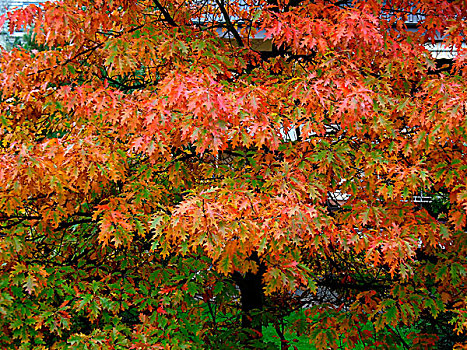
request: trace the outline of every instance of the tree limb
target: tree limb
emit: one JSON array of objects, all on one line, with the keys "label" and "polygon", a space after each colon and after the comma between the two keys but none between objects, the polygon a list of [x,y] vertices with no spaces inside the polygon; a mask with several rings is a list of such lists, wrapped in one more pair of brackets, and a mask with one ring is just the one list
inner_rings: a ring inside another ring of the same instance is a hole
[{"label": "tree limb", "polygon": [[174,27],[178,27],[177,23],[174,20],[170,14],[164,6],[157,0],[153,0],[154,3],[159,10],[160,11],[167,22],[168,24]]},{"label": "tree limb", "polygon": [[241,37],[231,21],[230,17],[226,10],[222,0],[216,0],[216,2],[225,20],[227,29],[231,32],[235,39],[239,47],[244,47],[244,45]]}]

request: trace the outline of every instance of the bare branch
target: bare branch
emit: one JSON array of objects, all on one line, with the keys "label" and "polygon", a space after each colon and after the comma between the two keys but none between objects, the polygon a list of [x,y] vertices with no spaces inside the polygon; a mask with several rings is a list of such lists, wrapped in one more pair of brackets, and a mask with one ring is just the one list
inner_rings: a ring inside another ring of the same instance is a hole
[{"label": "bare branch", "polygon": [[174,27],[178,27],[177,23],[174,20],[170,14],[164,6],[157,0],[153,0],[154,3],[159,10],[161,12],[168,24]]},{"label": "bare branch", "polygon": [[241,37],[231,21],[230,17],[225,8],[223,0],[216,0],[216,2],[224,18],[226,25],[227,29],[231,32],[235,39],[239,47],[244,47],[243,41]]}]

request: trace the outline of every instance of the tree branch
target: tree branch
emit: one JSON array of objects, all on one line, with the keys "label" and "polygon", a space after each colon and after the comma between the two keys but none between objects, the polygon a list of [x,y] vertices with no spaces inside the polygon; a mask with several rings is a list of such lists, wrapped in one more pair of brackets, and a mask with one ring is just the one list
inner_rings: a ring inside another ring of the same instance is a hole
[{"label": "tree branch", "polygon": [[168,24],[174,27],[178,27],[177,23],[174,20],[170,14],[164,6],[157,0],[153,0],[154,3],[159,10],[160,11],[167,22]]},{"label": "tree branch", "polygon": [[230,17],[226,10],[222,0],[216,0],[216,2],[223,16],[226,23],[226,28],[231,32],[235,39],[239,47],[244,47],[244,45],[241,37],[238,32],[235,28],[230,19]]}]

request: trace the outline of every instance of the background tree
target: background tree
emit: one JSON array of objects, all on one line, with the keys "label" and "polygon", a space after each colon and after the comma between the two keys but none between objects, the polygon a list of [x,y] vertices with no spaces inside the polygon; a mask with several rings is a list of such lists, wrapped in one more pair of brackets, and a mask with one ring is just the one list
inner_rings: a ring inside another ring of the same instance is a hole
[{"label": "background tree", "polygon": [[[2,51],[0,59],[2,141],[0,151],[0,302],[1,346],[8,348],[258,348],[271,346],[260,337],[266,325],[272,324],[285,348],[289,347],[282,320],[291,312],[301,310],[294,326],[318,348],[389,347],[428,347],[461,341],[466,324],[466,117],[465,50],[463,46],[467,9],[463,1],[345,1],[63,1],[8,13],[10,30],[32,26],[33,48]],[[449,67],[437,65],[425,45],[438,42],[457,53]],[[425,207],[413,200],[422,191],[437,199]],[[407,27],[408,16],[417,16],[416,29]],[[400,332],[415,325],[417,332]]]}]

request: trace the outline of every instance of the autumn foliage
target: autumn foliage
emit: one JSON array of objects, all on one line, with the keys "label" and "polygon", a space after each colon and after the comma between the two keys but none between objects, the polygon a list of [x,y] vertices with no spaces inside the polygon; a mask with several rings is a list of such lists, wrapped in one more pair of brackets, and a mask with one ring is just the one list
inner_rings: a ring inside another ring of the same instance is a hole
[{"label": "autumn foliage", "polygon": [[[283,349],[293,349],[292,337],[306,337],[315,348],[431,348],[435,346],[466,346],[464,334],[467,329],[466,232],[467,184],[466,54],[467,6],[463,0],[420,0],[356,1],[292,0],[137,1],[63,0],[12,11],[2,17],[11,31],[29,29],[28,44],[0,52],[0,347],[7,349],[217,349],[274,348],[261,335],[268,325],[276,331]],[[427,50],[432,46],[446,51],[443,61]],[[283,325],[289,313],[299,314],[292,324]]]}]

